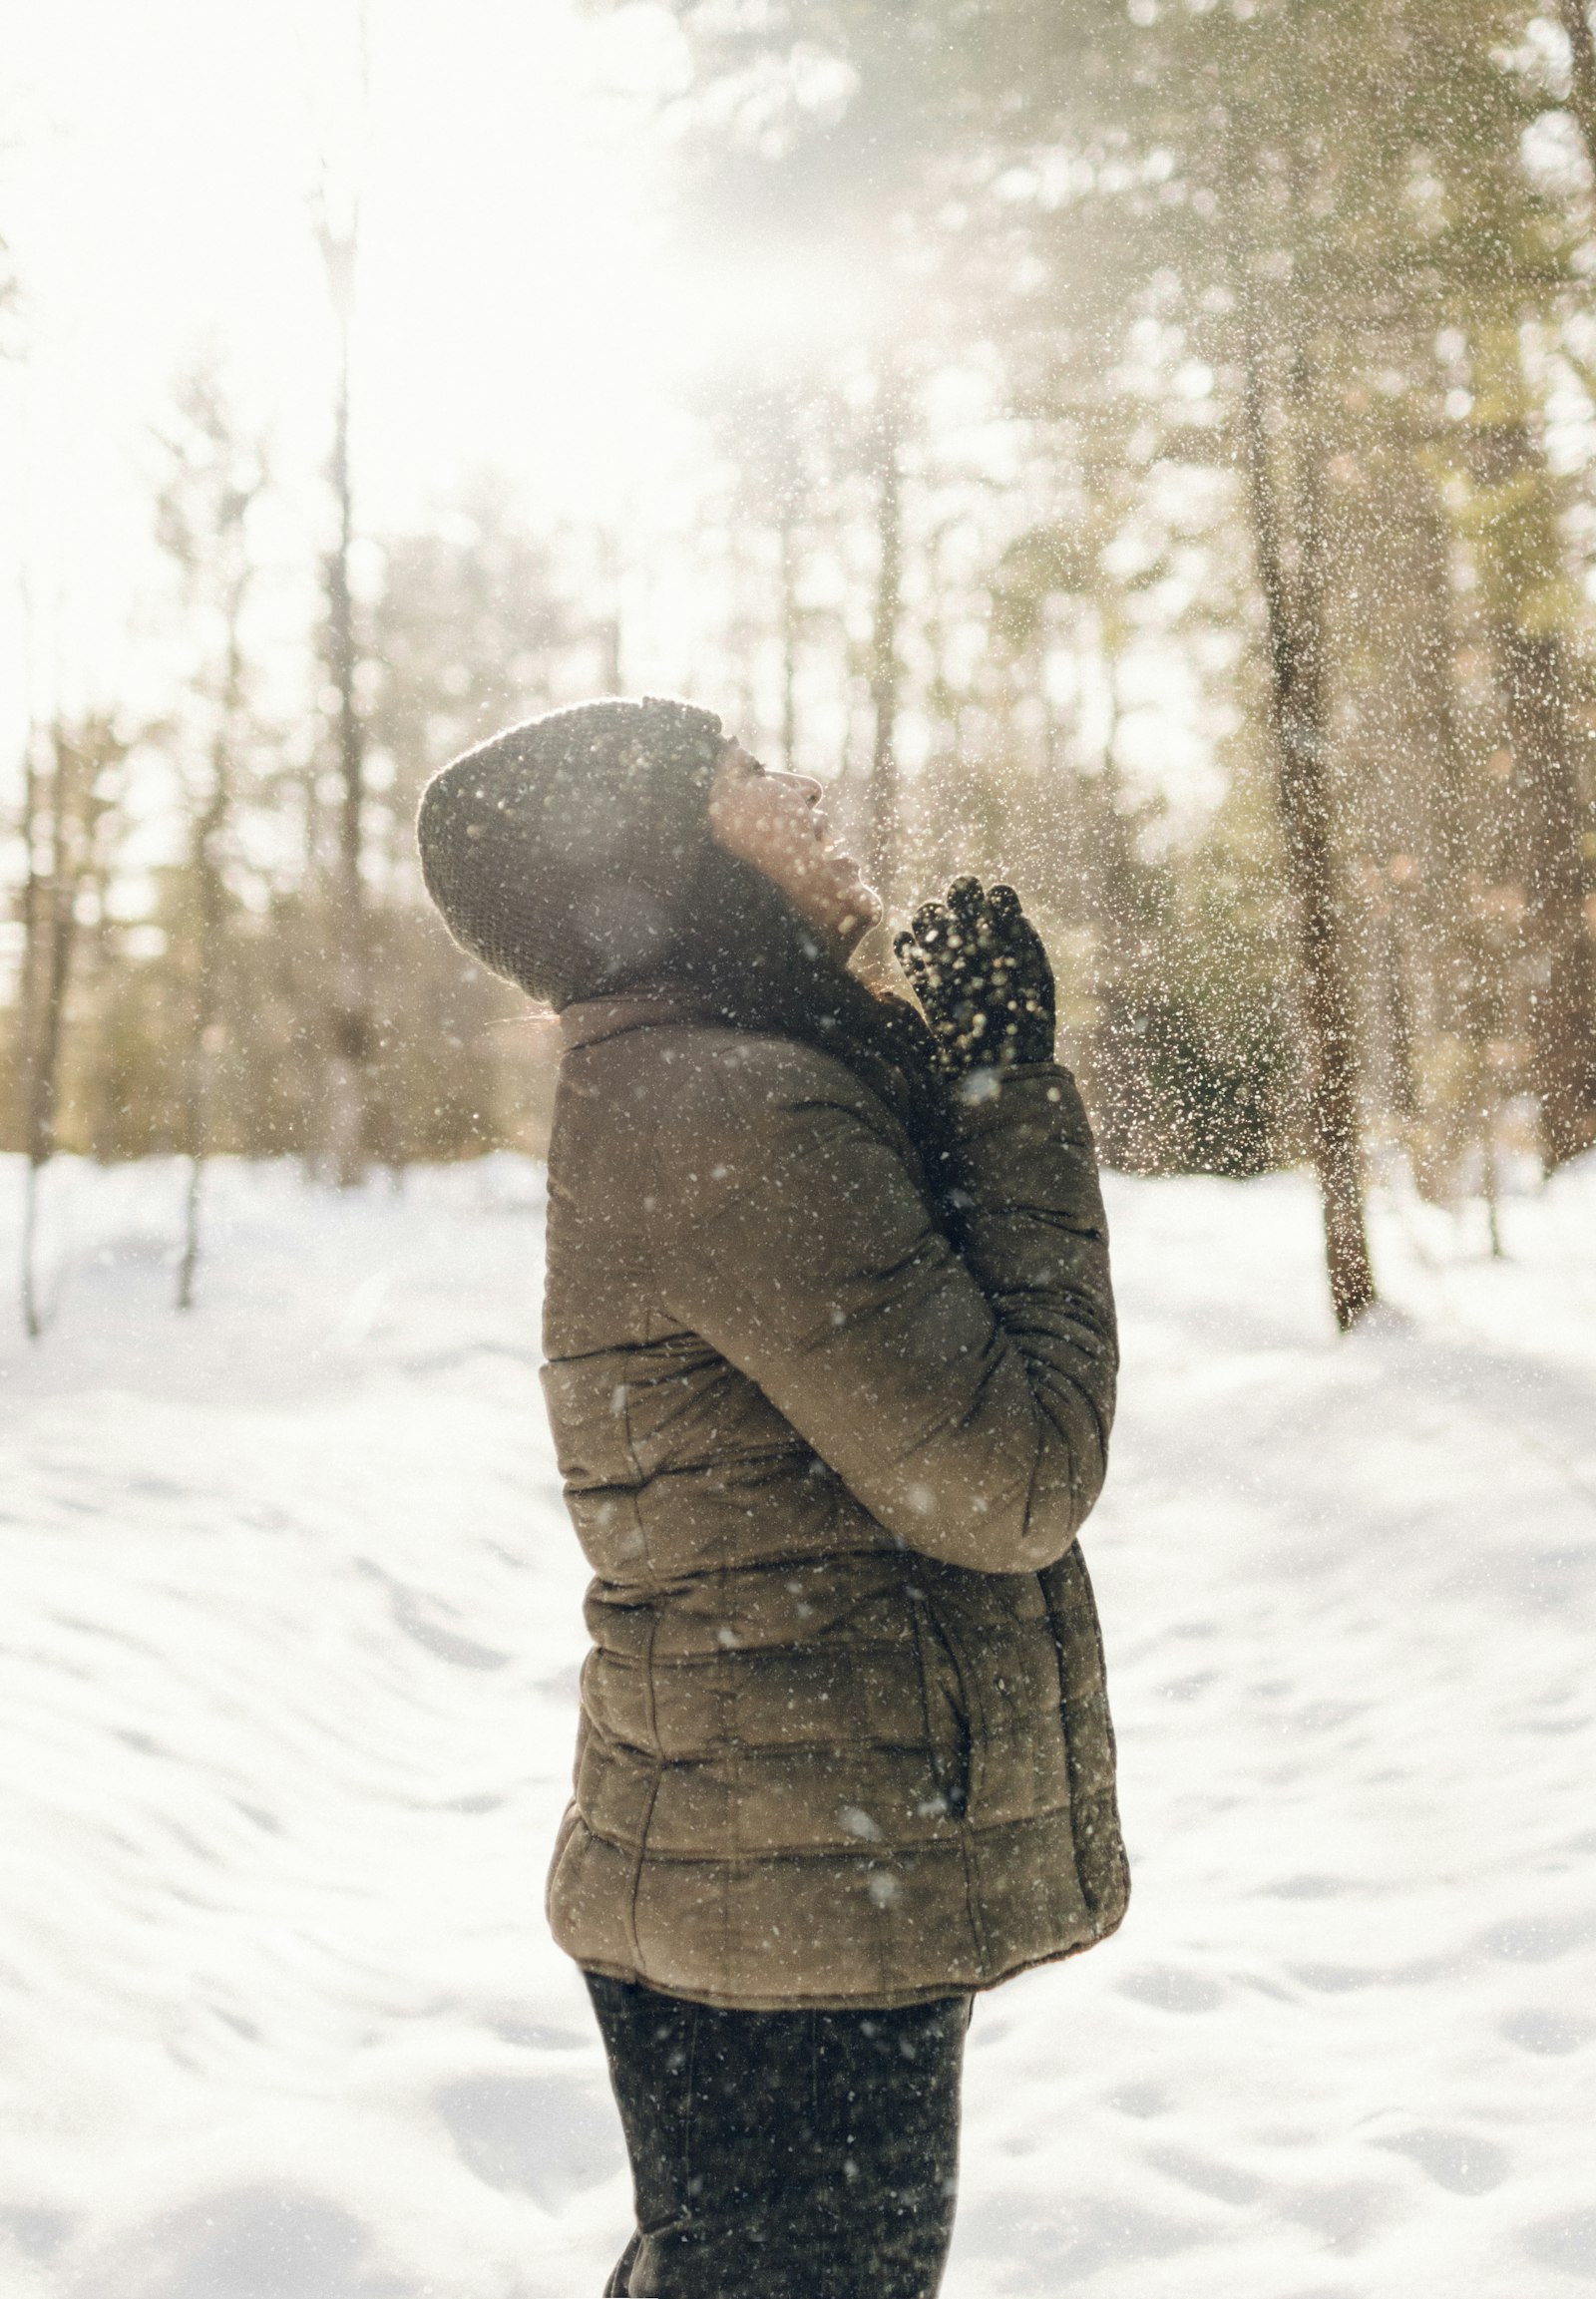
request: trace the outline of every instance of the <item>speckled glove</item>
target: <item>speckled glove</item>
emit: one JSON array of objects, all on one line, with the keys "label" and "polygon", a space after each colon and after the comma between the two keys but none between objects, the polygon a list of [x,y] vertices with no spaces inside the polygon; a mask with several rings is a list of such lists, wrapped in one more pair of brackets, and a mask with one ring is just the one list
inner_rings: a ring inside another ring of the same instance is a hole
[{"label": "speckled glove", "polygon": [[965,875],[949,886],[945,902],[928,902],[915,913],[911,927],[895,938],[895,951],[930,1024],[942,1069],[952,1082],[969,1080],[974,1073],[1053,1059],[1056,1007],[1052,970],[1041,940],[1024,915],[1013,888],[1000,884],[986,892],[977,878]]}]

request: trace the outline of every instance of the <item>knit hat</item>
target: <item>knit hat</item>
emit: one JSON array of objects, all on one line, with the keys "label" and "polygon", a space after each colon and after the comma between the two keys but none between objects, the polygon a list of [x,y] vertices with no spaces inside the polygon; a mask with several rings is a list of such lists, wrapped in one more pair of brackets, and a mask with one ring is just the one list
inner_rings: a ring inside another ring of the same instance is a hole
[{"label": "knit hat", "polygon": [[451,762],[427,785],[418,815],[417,836],[425,884],[454,938],[486,966],[558,1008],[655,970],[668,954],[682,905],[709,844],[708,795],[726,741],[718,715],[679,700],[599,700],[557,710],[505,731]]}]

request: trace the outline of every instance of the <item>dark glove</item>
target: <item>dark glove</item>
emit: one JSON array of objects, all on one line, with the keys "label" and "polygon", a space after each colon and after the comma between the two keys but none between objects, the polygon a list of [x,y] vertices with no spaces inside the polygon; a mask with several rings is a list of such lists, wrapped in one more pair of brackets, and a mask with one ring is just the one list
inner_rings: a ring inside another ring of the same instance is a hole
[{"label": "dark glove", "polygon": [[895,938],[895,951],[931,1026],[943,1072],[952,1080],[964,1079],[977,1069],[997,1069],[1053,1059],[1055,1023],[1053,974],[1041,940],[1024,916],[1013,888],[1000,884],[984,893],[980,880],[966,875],[950,885],[945,903],[927,902],[915,914],[910,928]]}]

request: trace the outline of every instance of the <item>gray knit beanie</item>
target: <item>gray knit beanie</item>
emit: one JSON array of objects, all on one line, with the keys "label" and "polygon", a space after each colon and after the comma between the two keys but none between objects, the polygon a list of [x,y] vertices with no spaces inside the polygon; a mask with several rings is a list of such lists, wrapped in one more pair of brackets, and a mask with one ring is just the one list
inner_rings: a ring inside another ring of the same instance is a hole
[{"label": "gray knit beanie", "polygon": [[449,763],[427,786],[418,815],[417,836],[425,884],[454,938],[483,964],[557,1007],[639,978],[667,958],[681,910],[710,839],[707,798],[726,740],[717,715],[678,700],[599,700],[557,710],[506,731]]}]

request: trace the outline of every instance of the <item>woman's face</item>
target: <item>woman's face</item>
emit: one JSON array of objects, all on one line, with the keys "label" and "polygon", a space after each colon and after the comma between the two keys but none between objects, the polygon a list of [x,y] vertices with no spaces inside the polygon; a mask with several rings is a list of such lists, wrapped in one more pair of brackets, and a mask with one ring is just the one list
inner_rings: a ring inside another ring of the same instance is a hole
[{"label": "woman's face", "polygon": [[713,837],[729,852],[758,869],[782,891],[805,921],[849,954],[881,914],[881,899],[863,878],[857,862],[832,844],[828,820],[821,806],[821,785],[808,777],[763,768],[735,739],[726,743],[709,796],[708,815]]}]

